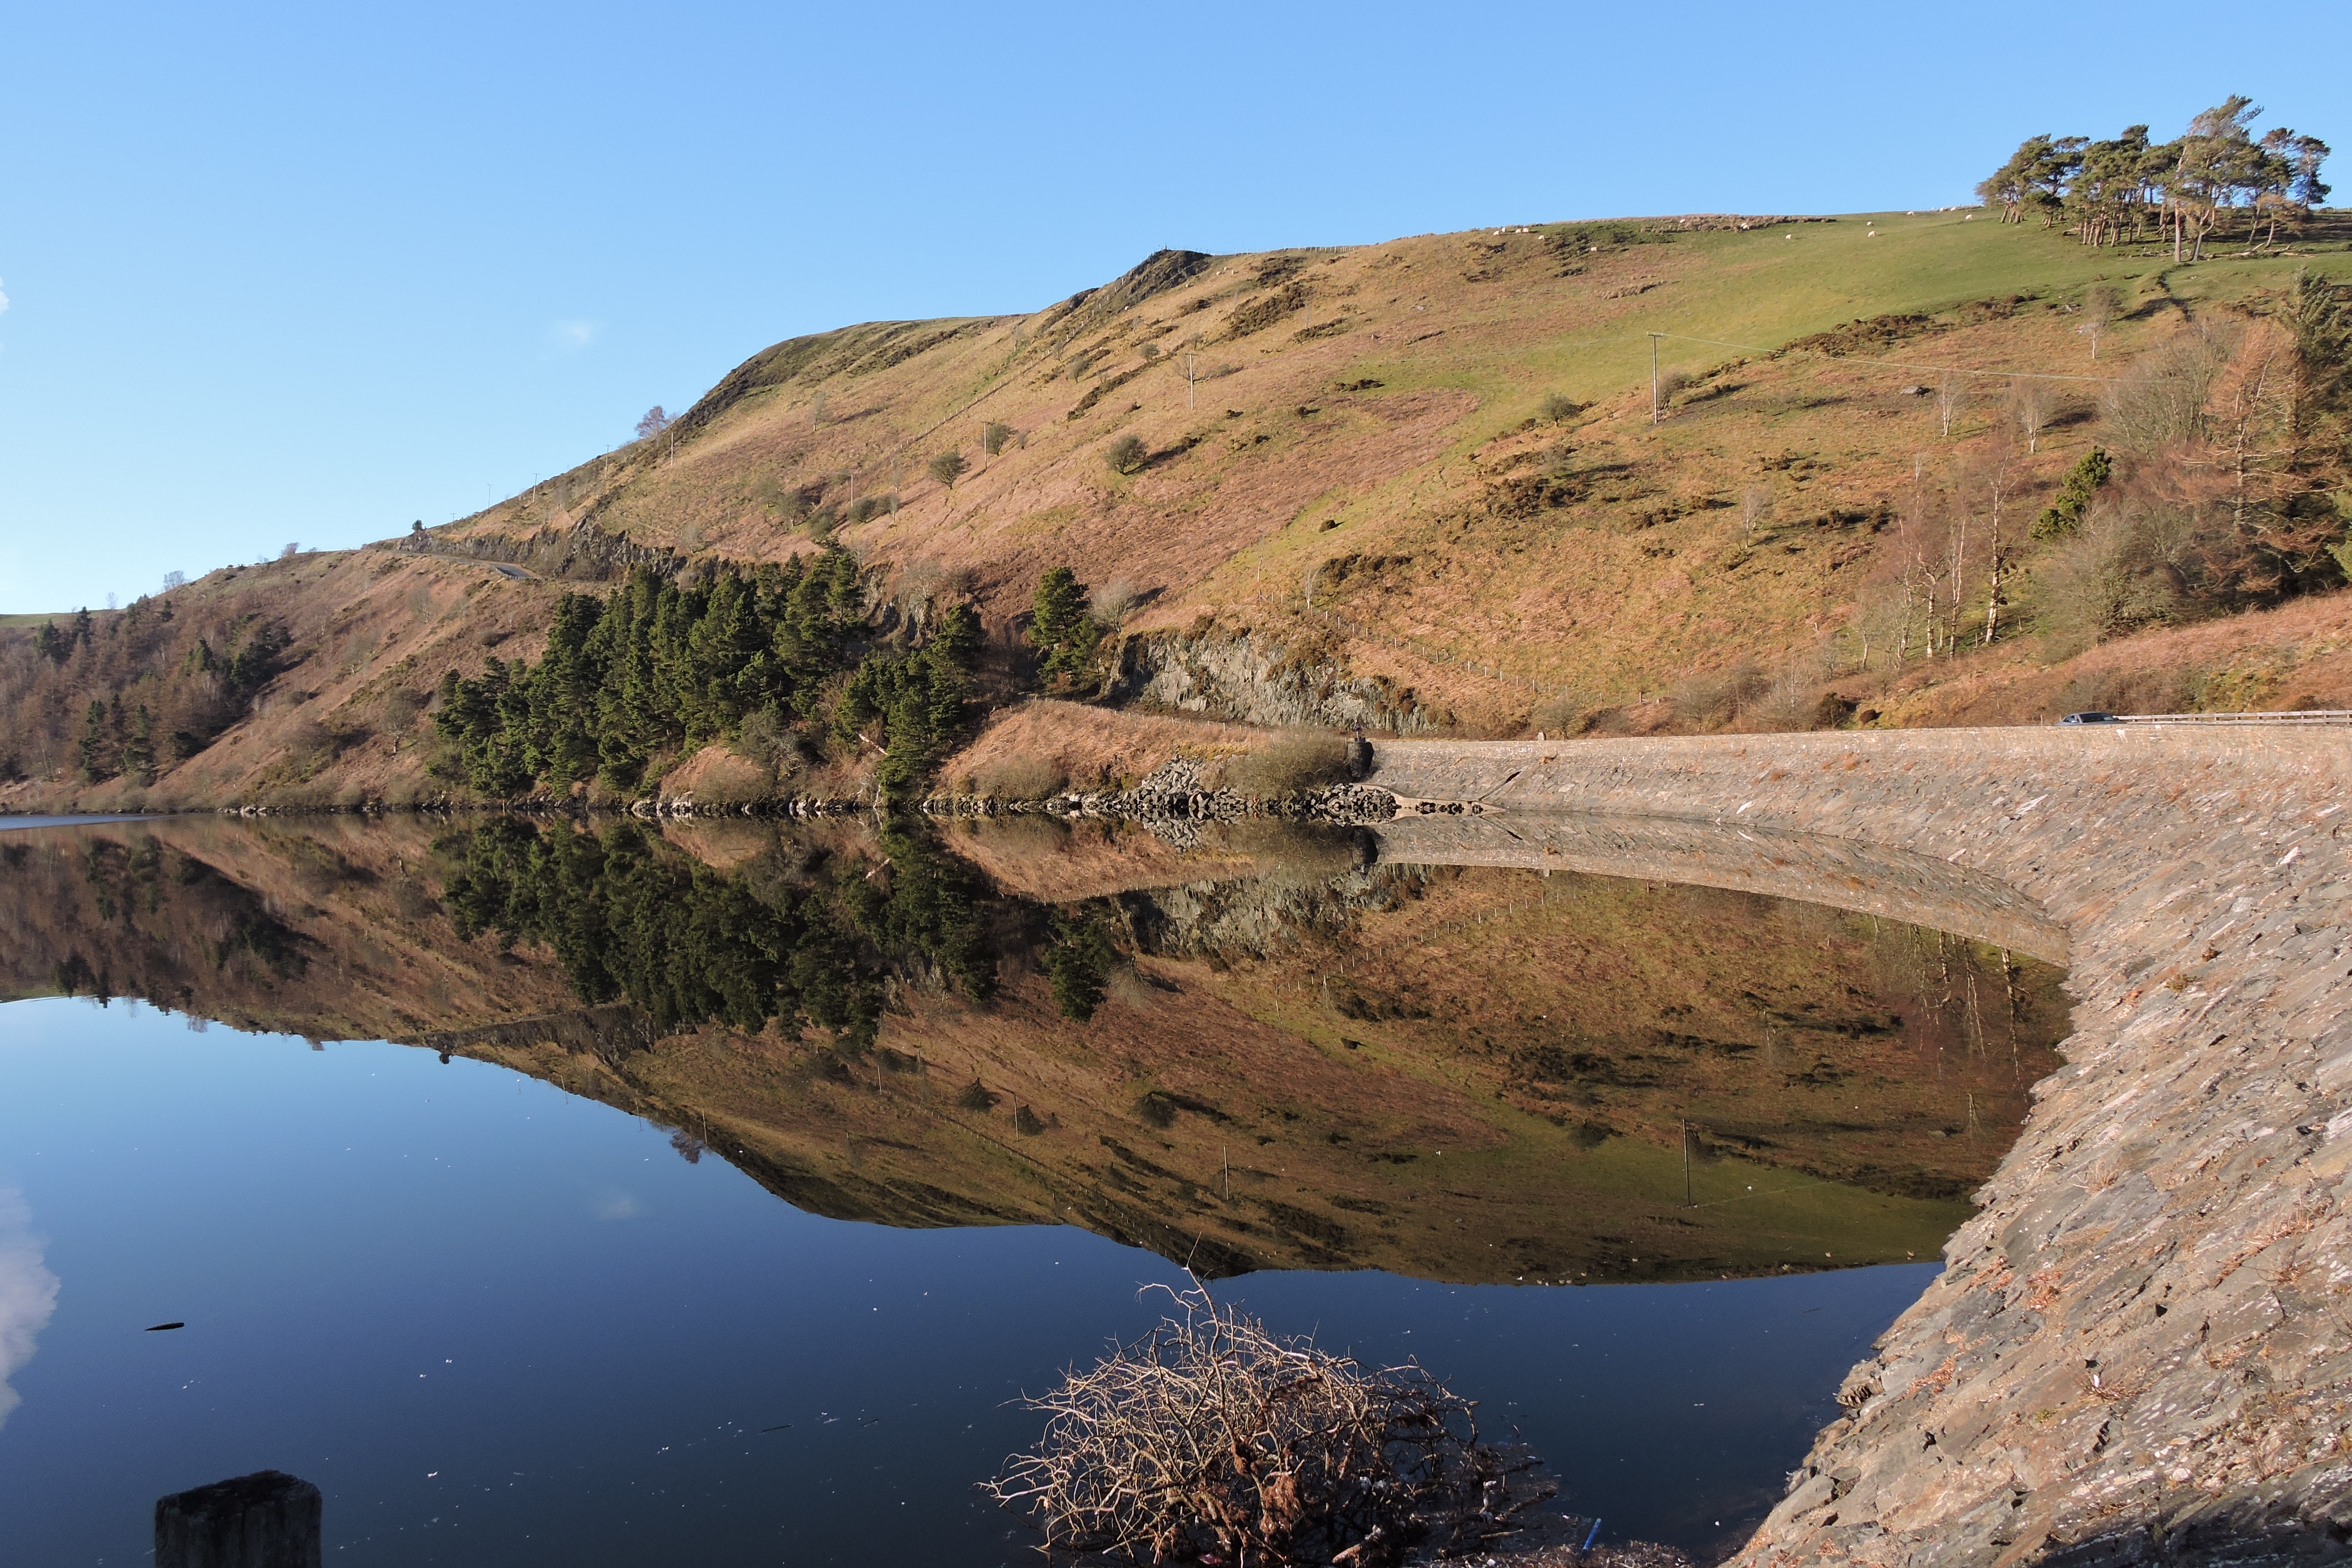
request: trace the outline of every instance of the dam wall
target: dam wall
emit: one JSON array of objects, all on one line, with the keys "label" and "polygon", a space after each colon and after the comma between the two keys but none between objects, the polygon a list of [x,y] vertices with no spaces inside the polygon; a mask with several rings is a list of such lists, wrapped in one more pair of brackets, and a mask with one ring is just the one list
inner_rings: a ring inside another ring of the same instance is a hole
[{"label": "dam wall", "polygon": [[[1537,742],[1377,741],[1369,782],[1397,795],[1409,819],[1383,834],[1383,854],[1479,854],[1518,864],[1566,863],[1664,877],[1676,863],[1672,822],[1756,847],[1713,854],[1719,885],[1817,886],[1828,903],[1887,898],[1886,868],[1920,879],[1915,920],[1957,913],[2022,947],[2062,929],[2075,1008],[2064,1068],[2037,1086],[2029,1122],[1946,1252],[1946,1269],[1847,1378],[1832,1421],[1738,1562],[1748,1565],[2310,1563],[2352,1560],[2352,735],[2339,730],[2129,726]],[[1854,864],[1828,844],[1781,854],[1803,836],[1848,843]]]}]

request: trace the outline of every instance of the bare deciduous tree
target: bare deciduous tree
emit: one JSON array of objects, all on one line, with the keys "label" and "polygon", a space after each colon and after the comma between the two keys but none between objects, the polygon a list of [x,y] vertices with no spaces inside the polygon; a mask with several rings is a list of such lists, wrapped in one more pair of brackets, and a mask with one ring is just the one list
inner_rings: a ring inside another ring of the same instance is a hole
[{"label": "bare deciduous tree", "polygon": [[1774,499],[1769,488],[1751,487],[1743,492],[1740,502],[1740,514],[1744,539],[1751,539],[1759,526],[1769,520],[1773,510]]},{"label": "bare deciduous tree", "polygon": [[2208,403],[2228,357],[2227,332],[2194,331],[2184,332],[2134,358],[2123,375],[2107,390],[2105,411],[2106,430],[2116,447],[2139,457],[2153,457],[2167,450],[2202,442],[2209,434]]},{"label": "bare deciduous tree", "polygon": [[999,456],[1011,441],[1013,433],[1009,426],[997,422],[989,422],[983,426],[981,436],[981,444],[983,450],[990,457]]},{"label": "bare deciduous tree", "polygon": [[163,580],[163,590],[168,593],[184,586],[187,580],[184,572],[174,570],[165,574]]},{"label": "bare deciduous tree", "polygon": [[2018,433],[2026,439],[2029,456],[2037,450],[2039,436],[2048,427],[2056,411],[2056,393],[2051,383],[2036,377],[2020,377],[2011,383],[2008,397],[2008,409]]},{"label": "bare deciduous tree", "polygon": [[1965,405],[1968,392],[1967,377],[1957,373],[1947,373],[1938,379],[1936,389],[1936,399],[1941,436],[1948,440],[1954,420]]},{"label": "bare deciduous tree", "polygon": [[1963,510],[1963,542],[1965,539],[1965,514],[1972,500],[1980,500],[1984,507],[1987,604],[1981,643],[1990,646],[1999,635],[2000,613],[2008,602],[2012,544],[2006,514],[2018,477],[2013,448],[2005,442],[1996,442],[1990,450],[1977,457],[1962,478],[1963,494],[1955,500]]},{"label": "bare deciduous tree", "polygon": [[660,405],[652,406],[635,424],[635,432],[639,439],[649,438],[659,434],[673,422]]},{"label": "bare deciduous tree", "polygon": [[1118,627],[1136,605],[1137,594],[1131,584],[1124,578],[1115,578],[1092,589],[1089,595],[1089,612],[1093,619],[1105,626]]},{"label": "bare deciduous tree", "polygon": [[950,491],[954,484],[969,468],[969,462],[957,451],[950,451],[931,458],[927,467],[930,477]]},{"label": "bare deciduous tree", "polygon": [[2091,341],[2093,361],[2098,360],[2102,339],[2111,324],[2121,314],[2123,300],[2120,290],[2110,285],[2099,284],[2086,289],[2082,308],[2084,321],[2078,331]]},{"label": "bare deciduous tree", "polygon": [[284,545],[278,558],[282,561],[291,561],[299,555],[300,550],[299,542],[290,542]]}]

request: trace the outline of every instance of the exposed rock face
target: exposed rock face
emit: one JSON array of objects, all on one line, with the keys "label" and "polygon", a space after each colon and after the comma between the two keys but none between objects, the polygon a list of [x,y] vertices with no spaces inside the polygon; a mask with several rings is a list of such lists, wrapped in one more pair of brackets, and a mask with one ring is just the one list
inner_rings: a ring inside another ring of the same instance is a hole
[{"label": "exposed rock face", "polygon": [[1411,692],[1384,679],[1348,675],[1335,648],[1323,658],[1306,658],[1277,641],[1211,630],[1199,635],[1156,633],[1131,637],[1123,646],[1112,691],[1121,700],[1252,724],[1350,728],[1408,735],[1433,729],[1437,720]]},{"label": "exposed rock face", "polygon": [[1381,744],[1370,780],[1408,799],[1481,799],[1511,814],[1547,808],[1705,818],[1860,838],[1993,874],[2036,899],[2071,934],[2076,1031],[2064,1045],[2068,1066],[2038,1086],[2031,1121],[1946,1252],[1947,1269],[1846,1382],[1843,1406],[1739,1562],[1943,1564],[2331,1562],[2352,1552],[2352,855],[2345,832],[2352,740],[2341,731],[2130,727],[2104,731],[1946,731],[1618,742]]},{"label": "exposed rock face", "polygon": [[541,576],[602,582],[620,579],[637,564],[648,564],[667,574],[682,563],[670,550],[647,547],[598,528],[592,519],[584,518],[567,526],[552,525],[521,539],[500,534],[478,534],[458,538],[440,534],[413,535],[371,544],[367,550],[420,553],[419,539],[426,541],[420,552],[520,565]]}]

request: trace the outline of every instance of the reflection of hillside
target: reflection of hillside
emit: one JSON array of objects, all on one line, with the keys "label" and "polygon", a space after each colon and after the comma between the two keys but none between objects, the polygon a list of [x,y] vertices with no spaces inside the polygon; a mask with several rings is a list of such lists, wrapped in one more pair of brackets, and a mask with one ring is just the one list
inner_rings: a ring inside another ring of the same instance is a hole
[{"label": "reflection of hillside", "polygon": [[[690,831],[329,819],[296,828],[204,818],[9,835],[9,994],[53,990],[59,976],[254,1027],[391,1038],[505,1064],[675,1129],[684,1152],[713,1152],[807,1211],[899,1226],[1073,1222],[1221,1273],[1251,1267],[1379,1267],[1444,1279],[1664,1278],[1929,1256],[2007,1143],[2063,1020],[2054,971],[1981,946],[1853,914],[1733,893],[1585,877],[1369,864],[1357,838],[1280,847],[1226,839],[1189,863],[1141,835],[1029,823],[1012,840],[950,827],[945,842],[1042,891],[1059,865],[1083,900],[1058,915],[982,884],[919,834],[826,826],[814,837],[751,822]],[[1051,978],[1078,930],[1102,933],[1101,1005],[1085,1023],[1061,1016]],[[1686,1116],[1695,1206],[1683,1207]]]},{"label": "reflection of hillside", "polygon": [[485,1021],[572,1006],[571,992],[548,969],[460,940],[433,896],[432,844],[439,828],[424,817],[307,819],[299,826],[202,816],[88,826],[15,830],[0,837],[6,886],[0,910],[0,997],[71,992],[134,997],[244,1029],[331,1037],[398,1038],[458,1020]]}]

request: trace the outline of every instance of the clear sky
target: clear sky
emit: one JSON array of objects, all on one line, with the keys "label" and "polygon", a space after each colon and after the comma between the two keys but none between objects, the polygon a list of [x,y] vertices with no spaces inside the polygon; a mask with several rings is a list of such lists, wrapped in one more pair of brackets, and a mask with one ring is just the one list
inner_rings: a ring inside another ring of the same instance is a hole
[{"label": "clear sky", "polygon": [[0,31],[0,612],[65,609],[300,543],[341,547],[453,518],[621,441],[650,404],[679,411],[738,362],[778,339],[861,320],[1031,310],[1111,277],[1161,245],[1220,251],[1355,242],[1505,222],[1690,211],[1839,212],[1956,204],[2030,132],[2105,133],[2144,120],[2162,137],[2233,90],[2343,150],[2335,184],[2352,193],[2352,8],[2292,0],[2244,14],[2169,4],[1347,5],[534,6],[478,2],[457,6],[15,5]]}]

